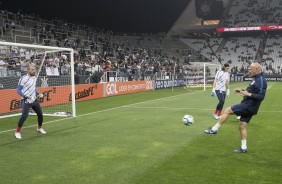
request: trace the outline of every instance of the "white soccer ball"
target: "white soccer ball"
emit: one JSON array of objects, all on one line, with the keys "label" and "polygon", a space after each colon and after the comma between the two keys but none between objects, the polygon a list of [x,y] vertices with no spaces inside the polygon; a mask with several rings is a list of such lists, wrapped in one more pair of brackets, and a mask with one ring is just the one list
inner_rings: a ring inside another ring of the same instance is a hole
[{"label": "white soccer ball", "polygon": [[189,126],[193,124],[194,123],[194,119],[193,116],[189,115],[185,115],[183,118],[183,122],[184,124]]}]

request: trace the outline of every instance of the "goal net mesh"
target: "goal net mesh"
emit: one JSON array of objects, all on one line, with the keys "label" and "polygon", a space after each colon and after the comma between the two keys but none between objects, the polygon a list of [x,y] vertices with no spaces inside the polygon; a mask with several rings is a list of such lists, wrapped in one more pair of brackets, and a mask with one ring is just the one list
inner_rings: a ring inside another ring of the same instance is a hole
[{"label": "goal net mesh", "polygon": [[[41,48],[43,47],[36,48],[34,45],[29,47],[23,44],[18,44],[21,46],[13,45],[13,42],[11,45],[0,43],[0,94],[1,98],[0,111],[0,118],[2,118],[19,115],[21,114],[21,96],[17,94],[17,88],[19,80],[22,76],[27,74],[29,64],[36,66],[36,75],[37,79],[36,86],[38,91],[43,94],[43,97],[37,99],[41,106],[44,115],[59,116],[68,116],[73,115],[72,91],[71,62],[71,51],[67,50],[61,50],[61,48]],[[30,114],[34,114],[31,110]]]},{"label": "goal net mesh", "polygon": [[193,65],[189,66],[189,73],[188,71],[189,77],[186,77],[184,81],[184,88],[189,89],[204,89],[212,87],[212,83],[214,79],[216,72],[221,69],[221,65],[209,63],[195,62],[194,61]]}]

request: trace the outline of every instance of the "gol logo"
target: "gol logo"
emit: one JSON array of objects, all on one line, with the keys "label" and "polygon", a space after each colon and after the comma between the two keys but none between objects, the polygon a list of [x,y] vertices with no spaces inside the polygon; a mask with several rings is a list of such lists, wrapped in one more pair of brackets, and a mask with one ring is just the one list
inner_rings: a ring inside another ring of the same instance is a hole
[{"label": "gol logo", "polygon": [[112,84],[107,84],[106,89],[106,91],[107,95],[111,95],[118,94],[117,87],[116,83],[110,83]]}]

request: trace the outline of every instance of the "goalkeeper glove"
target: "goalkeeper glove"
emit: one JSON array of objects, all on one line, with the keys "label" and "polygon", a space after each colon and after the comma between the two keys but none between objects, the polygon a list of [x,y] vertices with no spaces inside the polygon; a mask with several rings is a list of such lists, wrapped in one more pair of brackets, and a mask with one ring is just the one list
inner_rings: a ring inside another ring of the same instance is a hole
[{"label": "goalkeeper glove", "polygon": [[231,96],[230,95],[230,89],[227,89],[226,94],[227,97]]},{"label": "goalkeeper glove", "polygon": [[215,95],[215,89],[213,89],[211,93],[211,96],[214,97]]},{"label": "goalkeeper glove", "polygon": [[24,99],[25,99],[25,103],[29,103],[29,104],[33,103],[36,99],[36,97],[34,96],[30,96],[32,97],[25,96]]},{"label": "goalkeeper glove", "polygon": [[45,96],[42,94],[38,94],[39,99],[40,98],[43,98]]}]

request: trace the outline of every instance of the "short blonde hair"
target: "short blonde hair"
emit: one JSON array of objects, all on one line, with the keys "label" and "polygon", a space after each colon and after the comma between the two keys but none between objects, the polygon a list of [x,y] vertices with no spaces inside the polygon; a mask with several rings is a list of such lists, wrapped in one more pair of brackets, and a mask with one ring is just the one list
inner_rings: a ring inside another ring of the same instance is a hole
[{"label": "short blonde hair", "polygon": [[32,63],[28,66],[28,69],[33,68],[37,69],[36,68],[36,65]]}]

